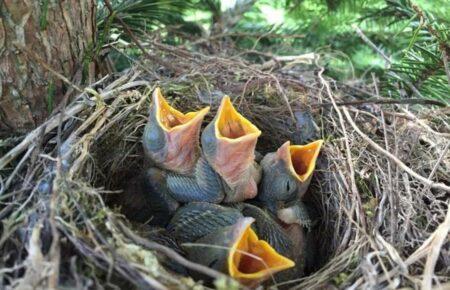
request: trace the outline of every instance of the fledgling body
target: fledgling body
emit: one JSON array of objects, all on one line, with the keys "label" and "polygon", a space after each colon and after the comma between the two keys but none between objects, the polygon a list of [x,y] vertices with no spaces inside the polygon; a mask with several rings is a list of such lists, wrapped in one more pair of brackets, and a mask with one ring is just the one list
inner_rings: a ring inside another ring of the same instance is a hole
[{"label": "fledgling body", "polygon": [[295,250],[291,248],[292,243],[275,222],[270,219],[257,216],[257,220],[243,212],[245,205],[240,203],[234,207],[226,207],[214,204],[201,202],[193,202],[180,208],[169,223],[168,230],[180,243],[190,260],[204,265],[229,275],[244,284],[251,287],[258,285],[275,274],[295,266],[295,262],[284,253],[292,254]]},{"label": "fledgling body", "polygon": [[[172,176],[186,176],[194,173],[201,155],[199,143],[199,139],[201,127],[204,117],[209,111],[209,106],[194,112],[182,113],[174,108],[166,101],[159,88],[155,88],[152,97],[152,102],[148,121],[145,127],[142,139],[145,155],[152,165],[145,170],[144,176],[146,180],[141,188],[147,196],[146,200],[150,200],[146,205],[153,216],[155,220],[167,221],[170,218],[183,200],[171,195],[168,180]],[[164,226],[167,223],[161,223],[160,226]],[[164,207],[164,211],[158,210]]]},{"label": "fledgling body", "polygon": [[317,158],[323,142],[322,139],[305,145],[290,145],[289,140],[285,143],[275,152],[266,154],[261,162],[263,174],[262,180],[259,189],[258,199],[272,212],[278,216],[278,218],[287,224],[297,223],[304,226],[310,226],[311,222],[305,206],[302,201],[303,197],[309,186],[315,167]]},{"label": "fledgling body", "polygon": [[319,140],[305,145],[290,145],[289,141],[284,143],[276,152],[266,154],[262,160],[261,165],[263,173],[258,195],[258,200],[261,204],[261,206],[276,216],[284,231],[293,245],[291,247],[297,251],[297,255],[293,256],[297,264],[296,269],[283,272],[278,275],[280,280],[288,280],[294,277],[301,277],[304,273],[309,252],[313,249],[313,245],[310,245],[306,242],[310,234],[310,230],[313,224],[310,211],[303,201],[303,198],[309,186],[316,163],[323,141]]},{"label": "fledgling body", "polygon": [[[202,151],[199,147],[200,126],[207,108],[197,112],[192,112],[185,115],[171,107],[158,90],[154,92],[152,109],[149,120],[144,133],[143,141],[146,154],[158,168],[167,171],[166,181],[169,194],[176,200],[183,203],[198,201],[205,201],[214,203],[227,202],[236,202],[255,197],[257,193],[257,185],[260,179],[261,171],[255,160],[255,148],[258,137],[261,133],[258,128],[236,111],[228,96],[224,97],[214,119],[206,127],[201,136]],[[188,120],[185,124],[182,120]]]},{"label": "fledgling body", "polygon": [[[150,192],[156,204],[172,199],[180,203],[186,203],[199,201],[215,203],[228,202],[238,202],[255,197],[257,193],[257,186],[260,180],[261,171],[255,160],[255,148],[258,137],[261,133],[257,127],[237,112],[228,96],[224,97],[215,117],[207,126],[201,136],[202,150],[199,145],[201,124],[209,108],[205,108],[195,112],[183,113],[170,106],[163,96],[160,90],[156,89],[153,94],[149,120],[145,128],[143,138],[144,152],[153,165],[147,172],[150,186],[161,189],[157,194]],[[173,214],[173,206],[169,206],[172,211],[166,212],[169,217]],[[165,194],[171,198],[164,198]]]}]

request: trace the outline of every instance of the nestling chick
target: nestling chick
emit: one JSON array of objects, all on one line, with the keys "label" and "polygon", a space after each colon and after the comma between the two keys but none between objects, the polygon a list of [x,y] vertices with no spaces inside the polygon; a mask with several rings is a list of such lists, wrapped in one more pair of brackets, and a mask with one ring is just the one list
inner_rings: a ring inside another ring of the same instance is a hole
[{"label": "nestling chick", "polygon": [[255,160],[255,149],[258,137],[261,135],[261,131],[253,124],[239,113],[233,106],[229,97],[225,96],[214,119],[204,130],[201,137],[201,142],[205,158],[211,166],[220,176],[224,182],[226,195],[224,202],[237,202],[252,198],[256,196],[258,189],[257,187],[261,177],[261,171]]},{"label": "nestling chick", "polygon": [[261,171],[255,160],[255,148],[258,137],[261,133],[259,129],[237,112],[231,102],[229,97],[225,96],[213,121],[206,127],[201,136],[202,154],[191,173],[183,174],[177,174],[169,173],[167,179],[167,185],[172,196],[180,202],[204,201],[216,203],[225,202],[237,202],[255,197],[257,193],[257,185],[260,181]]},{"label": "nestling chick", "polygon": [[177,239],[184,242],[182,246],[190,260],[204,265],[227,274],[248,286],[252,287],[257,285],[276,273],[295,266],[294,262],[280,253],[268,242],[259,238],[251,226],[256,221],[252,217],[243,217],[242,213],[236,208],[230,208],[208,203],[190,203],[179,209],[170,223],[168,229]]},{"label": "nestling chick", "polygon": [[[258,199],[271,211],[278,214],[279,218],[288,223],[292,223],[295,218],[297,223],[308,225],[310,221],[302,203],[302,198],[308,188],[316,165],[316,161],[324,140],[320,140],[304,145],[290,145],[289,140],[285,143],[275,152],[267,154],[260,163],[263,171],[263,175],[259,190]],[[283,210],[288,202],[294,202],[288,212]]]},{"label": "nestling chick", "polygon": [[209,107],[206,107],[196,112],[191,112],[184,114],[169,105],[163,96],[159,88],[156,88],[153,93],[151,109],[148,122],[145,128],[143,139],[144,150],[149,159],[158,167],[175,173],[184,174],[188,174],[192,172],[200,155],[199,140],[199,136],[202,123],[205,116],[209,111]]}]

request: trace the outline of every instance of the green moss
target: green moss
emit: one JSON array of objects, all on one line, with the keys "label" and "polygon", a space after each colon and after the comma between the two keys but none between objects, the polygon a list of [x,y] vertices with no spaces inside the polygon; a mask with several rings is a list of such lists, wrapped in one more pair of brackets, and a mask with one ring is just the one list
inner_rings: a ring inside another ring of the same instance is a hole
[{"label": "green moss", "polygon": [[47,27],[48,22],[47,20],[48,10],[49,0],[42,0],[44,1],[40,2],[41,10],[40,19],[39,17],[40,30],[45,30]]},{"label": "green moss", "polygon": [[46,99],[47,107],[47,112],[50,113],[53,111],[54,107],[54,102],[56,90],[55,82],[51,81],[50,82],[47,89],[47,95]]},{"label": "green moss", "polygon": [[338,286],[343,285],[348,279],[349,275],[350,274],[342,272],[344,273],[340,273],[333,278],[332,280],[335,285]]},{"label": "green moss", "polygon": [[234,280],[224,277],[220,277],[222,278],[219,278],[214,281],[214,284],[217,290],[236,290],[240,289],[240,286],[238,282]]}]

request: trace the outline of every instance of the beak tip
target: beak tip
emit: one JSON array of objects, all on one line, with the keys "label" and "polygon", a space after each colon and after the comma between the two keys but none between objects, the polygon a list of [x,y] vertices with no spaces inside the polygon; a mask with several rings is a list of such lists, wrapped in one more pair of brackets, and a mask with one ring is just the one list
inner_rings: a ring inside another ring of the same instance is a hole
[{"label": "beak tip", "polygon": [[[246,272],[248,271],[242,272],[233,259],[233,253],[229,257],[229,272],[230,276],[245,284],[259,283],[265,280],[272,275],[276,273],[293,267],[296,265],[294,261],[276,252],[274,248],[264,240],[260,240],[250,226],[255,220],[252,218],[241,218],[236,225],[240,233],[239,238],[235,246],[239,251],[245,252],[249,251],[250,254],[260,253],[260,251],[265,252],[266,259],[269,255],[271,257],[268,261],[264,260],[265,269],[250,263],[248,259],[242,263],[248,267],[255,267],[254,271]],[[244,248],[238,248],[242,238],[248,239],[246,243],[243,243],[250,249]],[[254,247],[258,249],[254,253],[250,250]],[[238,263],[241,263],[243,258],[241,256]]]},{"label": "beak tip", "polygon": [[210,110],[210,106],[208,106],[202,109],[201,108],[201,112],[200,110],[202,116],[204,117]]},{"label": "beak tip", "polygon": [[227,95],[225,95],[224,97],[223,95],[222,102],[231,102],[231,98]]}]

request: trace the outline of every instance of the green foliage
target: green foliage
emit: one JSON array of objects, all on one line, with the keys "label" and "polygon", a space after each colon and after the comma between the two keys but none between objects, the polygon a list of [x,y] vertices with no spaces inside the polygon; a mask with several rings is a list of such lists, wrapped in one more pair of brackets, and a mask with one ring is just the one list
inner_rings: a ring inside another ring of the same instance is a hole
[{"label": "green foliage", "polygon": [[[99,55],[102,48],[108,43],[117,41],[117,46],[126,45],[132,41],[119,19],[120,18],[136,37],[144,39],[146,34],[166,26],[172,26],[175,33],[164,33],[165,42],[172,44],[176,43],[177,31],[194,35],[199,35],[201,31],[198,25],[192,22],[186,21],[184,17],[185,12],[193,7],[193,0],[109,0],[114,12],[110,13],[103,1],[98,1],[97,18],[97,42],[94,55]],[[133,47],[124,49],[125,53],[119,52],[113,49],[108,51],[108,54],[115,64],[115,69],[120,71],[132,65],[133,61],[141,55],[141,51],[136,48]]]},{"label": "green foliage", "polygon": [[[136,35],[142,36],[155,30],[165,26],[174,26],[173,30],[182,31],[186,33],[197,34],[201,33],[198,26],[194,23],[186,21],[183,16],[186,10],[192,7],[192,0],[110,0],[114,13],[111,13],[101,0],[98,4],[97,23],[99,44],[97,46],[97,50],[106,43],[112,40],[116,40],[121,39],[129,42],[130,38],[126,33],[119,19],[120,18],[132,32]],[[165,36],[169,42],[174,37],[173,33]]]},{"label": "green foliage", "polygon": [[[234,27],[227,30],[236,48],[246,50],[257,50],[278,55],[292,55],[312,52],[321,53],[321,64],[327,68],[328,75],[340,80],[369,77],[373,71],[382,80],[383,96],[408,97],[413,95],[449,101],[450,90],[444,68],[442,54],[445,49],[450,52],[449,45],[450,9],[445,8],[448,4],[448,0],[416,0],[417,6],[408,0],[290,0],[282,1],[258,0]],[[116,16],[120,16],[137,35],[164,26],[176,27],[177,31],[171,29],[162,34],[164,41],[171,44],[178,44],[184,41],[183,36],[190,40],[204,35],[204,31],[209,30],[213,32],[214,24],[220,21],[225,12],[225,7],[232,0],[192,0],[188,1],[152,0],[114,0],[113,2],[115,14],[111,16],[100,3],[98,21],[100,43],[105,43],[113,34],[127,40]],[[352,27],[355,23],[373,43],[392,60],[388,63],[361,39]],[[133,50],[128,57],[139,56],[139,51]],[[257,60],[262,57],[254,54],[247,57]]]},{"label": "green foliage", "polygon": [[422,97],[438,99],[443,101],[450,102],[450,88],[445,71],[443,60],[443,51],[450,52],[449,31],[449,18],[438,18],[433,15],[422,10],[408,0],[387,0],[388,5],[382,9],[372,13],[371,17],[377,19],[381,17],[391,19],[392,23],[398,23],[407,22],[403,30],[397,33],[397,38],[408,40],[408,44],[402,49],[397,58],[393,61],[392,65],[386,72],[386,88],[390,94],[401,97],[414,94],[411,87],[408,83],[412,84],[420,93]]},{"label": "green foliage", "polygon": [[47,18],[48,12],[48,8],[49,0],[43,0],[41,3],[41,13],[39,21],[41,30],[45,30],[47,26],[48,23]]},{"label": "green foliage", "polygon": [[[116,0],[111,2],[115,14],[110,25],[111,25],[111,29],[123,30],[117,17],[120,17],[128,26],[133,32],[149,31],[162,24],[177,24],[184,23],[182,15],[183,11],[192,5],[190,1],[174,0]],[[97,24],[99,31],[104,31],[108,24],[108,17],[110,14],[107,8],[99,0],[99,4],[97,18]]]},{"label": "green foliage", "polygon": [[[341,80],[370,76],[370,72],[376,73],[382,79],[383,97],[408,97],[414,95],[421,97],[439,99],[450,103],[450,90],[442,59],[443,48],[449,52],[449,30],[450,11],[447,0],[434,0],[432,6],[428,0],[417,1],[417,5],[407,0],[376,0],[372,1],[334,0],[289,0],[276,2],[260,0],[236,28],[237,31],[288,34],[303,34],[302,38],[242,38],[236,39],[239,47],[246,49],[256,49],[276,54],[299,54],[313,51],[322,54],[322,65],[326,66],[328,75]],[[387,67],[385,61],[356,34],[352,24],[357,25],[364,33],[380,50],[391,57],[391,62]],[[284,11],[284,21],[278,25],[271,24],[263,10],[265,6]],[[419,95],[411,89],[411,85],[418,89]]]}]

